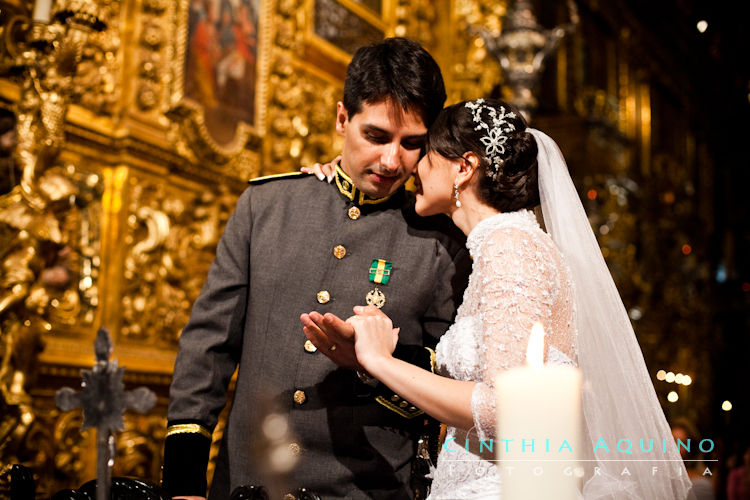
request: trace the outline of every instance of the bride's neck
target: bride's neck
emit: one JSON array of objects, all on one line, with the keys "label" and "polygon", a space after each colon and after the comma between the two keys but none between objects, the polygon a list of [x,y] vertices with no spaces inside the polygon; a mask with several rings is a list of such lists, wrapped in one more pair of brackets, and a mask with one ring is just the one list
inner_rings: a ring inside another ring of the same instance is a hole
[{"label": "bride's neck", "polygon": [[474,228],[478,223],[487,218],[500,213],[499,211],[480,200],[475,196],[469,195],[467,190],[461,198],[461,207],[454,207],[450,214],[450,216],[455,225],[467,236]]}]

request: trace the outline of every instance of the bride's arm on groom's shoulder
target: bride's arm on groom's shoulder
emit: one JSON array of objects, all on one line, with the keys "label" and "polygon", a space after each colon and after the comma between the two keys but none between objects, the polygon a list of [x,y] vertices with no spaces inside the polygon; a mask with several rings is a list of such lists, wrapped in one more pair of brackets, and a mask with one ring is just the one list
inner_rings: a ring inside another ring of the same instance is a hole
[{"label": "bride's arm on groom's shoulder", "polygon": [[311,167],[304,166],[300,168],[301,172],[315,175],[320,181],[325,181],[329,183],[332,181],[335,170],[335,167],[341,159],[341,155],[339,155],[329,162],[324,164],[316,163]]}]

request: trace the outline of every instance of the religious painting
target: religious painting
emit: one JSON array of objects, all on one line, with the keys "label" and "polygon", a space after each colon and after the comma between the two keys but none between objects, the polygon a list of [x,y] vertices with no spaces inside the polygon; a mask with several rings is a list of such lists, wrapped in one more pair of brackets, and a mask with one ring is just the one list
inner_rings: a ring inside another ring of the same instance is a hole
[{"label": "religious painting", "polygon": [[363,5],[379,15],[382,15],[382,0],[353,0],[355,3]]},{"label": "religious painting", "polygon": [[255,103],[258,51],[258,21],[260,13],[260,0],[188,0],[187,27],[187,38],[185,50],[183,90],[184,97],[197,103],[203,108],[205,123],[212,137],[220,144],[229,143],[233,138],[238,122],[244,122],[251,125],[255,123]]},{"label": "religious painting", "polygon": [[381,0],[316,0],[314,6],[314,21],[313,28],[315,35],[347,54],[351,55],[359,47],[380,41],[385,37],[385,25],[382,19],[383,4]]}]

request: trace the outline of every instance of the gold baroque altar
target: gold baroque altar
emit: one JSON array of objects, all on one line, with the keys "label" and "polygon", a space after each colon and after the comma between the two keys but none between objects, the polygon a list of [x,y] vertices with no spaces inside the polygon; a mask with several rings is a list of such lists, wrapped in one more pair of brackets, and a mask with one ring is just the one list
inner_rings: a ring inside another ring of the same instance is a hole
[{"label": "gold baroque altar", "polygon": [[[293,0],[224,2],[201,0],[124,2],[75,0],[54,0],[44,13],[45,2],[2,1],[0,36],[0,107],[13,121],[14,148],[4,151],[3,168],[9,173],[0,193],[0,307],[2,418],[0,425],[0,465],[22,463],[32,468],[43,494],[78,485],[95,476],[94,435],[80,431],[81,415],[61,412],[54,405],[54,392],[63,385],[78,385],[79,370],[93,363],[93,340],[100,325],[109,328],[115,341],[114,358],[127,368],[126,384],[148,384],[159,396],[158,406],[146,416],[126,415],[124,432],[118,436],[115,473],[158,481],[166,415],[167,391],[179,336],[200,290],[221,231],[248,179],[256,176],[296,170],[301,165],[334,156],[340,145],[333,131],[335,103],[340,97],[346,65],[354,46],[398,33],[407,34],[435,16],[435,5],[388,0],[371,2]],[[354,20],[360,23],[357,32],[346,28]]]},{"label": "gold baroque altar", "polygon": [[[347,62],[356,46],[388,36],[408,36],[424,43],[442,66],[450,101],[508,93],[498,65],[479,34],[499,35],[507,3],[483,0],[120,0],[0,0],[0,125],[0,135],[15,144],[0,147],[0,375],[0,470],[15,462],[30,466],[38,478],[39,495],[78,485],[96,476],[94,435],[80,432],[81,415],[56,410],[53,393],[62,386],[77,386],[80,369],[94,362],[93,341],[100,325],[109,329],[116,345],[112,357],[127,368],[126,384],[150,386],[158,395],[157,407],[147,415],[127,414],[118,442],[114,473],[158,481],[166,418],[167,392],[179,336],[202,285],[221,231],[248,178],[285,172],[335,156],[341,144],[334,132],[335,102],[340,99]],[[706,151],[687,128],[681,141],[658,151],[652,147],[651,82],[659,77],[639,67],[639,40],[637,26],[624,27],[616,12],[593,1],[582,1],[582,30],[563,42],[539,90],[541,102],[553,103],[554,113],[540,111],[537,124],[557,138],[571,162],[625,301],[646,316],[641,331],[647,361],[666,361],[649,351],[669,333],[660,330],[670,319],[665,311],[679,311],[698,342],[708,329],[700,322],[700,300],[679,306],[684,288],[700,281],[704,272],[698,259],[679,264],[694,276],[687,285],[660,264],[637,258],[637,254],[657,250],[662,243],[649,239],[676,208],[710,221],[704,203],[698,207],[691,182]],[[635,178],[658,188],[657,198],[666,210],[646,220],[633,203]],[[568,17],[565,5],[545,6],[546,19],[558,25]],[[602,17],[614,27],[612,35],[591,29]],[[654,268],[660,269],[658,290],[644,277]],[[686,365],[703,363],[683,350],[676,356]],[[586,71],[590,60],[604,65],[604,72]],[[665,86],[679,89],[679,77],[668,77]],[[644,219],[654,232],[640,233]],[[0,477],[0,493],[7,487],[5,474]],[[704,242],[691,239],[697,254]],[[676,229],[690,235],[689,223]]]}]

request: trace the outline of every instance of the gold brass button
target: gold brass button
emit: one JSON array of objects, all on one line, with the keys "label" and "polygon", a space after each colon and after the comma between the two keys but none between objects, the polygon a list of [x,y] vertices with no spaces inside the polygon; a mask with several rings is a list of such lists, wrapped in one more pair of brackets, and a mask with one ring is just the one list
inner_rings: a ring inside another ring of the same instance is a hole
[{"label": "gold brass button", "polygon": [[304,344],[304,349],[309,353],[313,353],[317,351],[317,349],[313,343],[309,340],[306,340]]},{"label": "gold brass button", "polygon": [[288,445],[289,450],[292,455],[297,456],[301,453],[301,448],[299,444],[294,442],[293,442]]},{"label": "gold brass button", "polygon": [[355,206],[351,206],[348,211],[348,215],[351,220],[356,220],[360,217],[361,213],[360,209]]},{"label": "gold brass button", "polygon": [[396,402],[399,401],[400,397],[398,395],[394,395],[390,397],[392,402]]},{"label": "gold brass button", "polygon": [[306,395],[304,391],[300,390],[296,390],[293,395],[293,399],[296,404],[301,405],[305,403],[306,401]]},{"label": "gold brass button", "polygon": [[285,495],[284,494],[283,500],[297,500],[296,498],[293,494],[289,493]]},{"label": "gold brass button", "polygon": [[317,301],[321,304],[325,304],[329,302],[330,300],[330,294],[327,290],[322,290],[317,293]]},{"label": "gold brass button", "polygon": [[402,408],[405,408],[410,404],[406,401],[400,401],[402,402],[398,405]]},{"label": "gold brass button", "polygon": [[333,255],[338,259],[342,259],[346,256],[347,251],[345,247],[341,245],[337,245],[333,250]]}]

